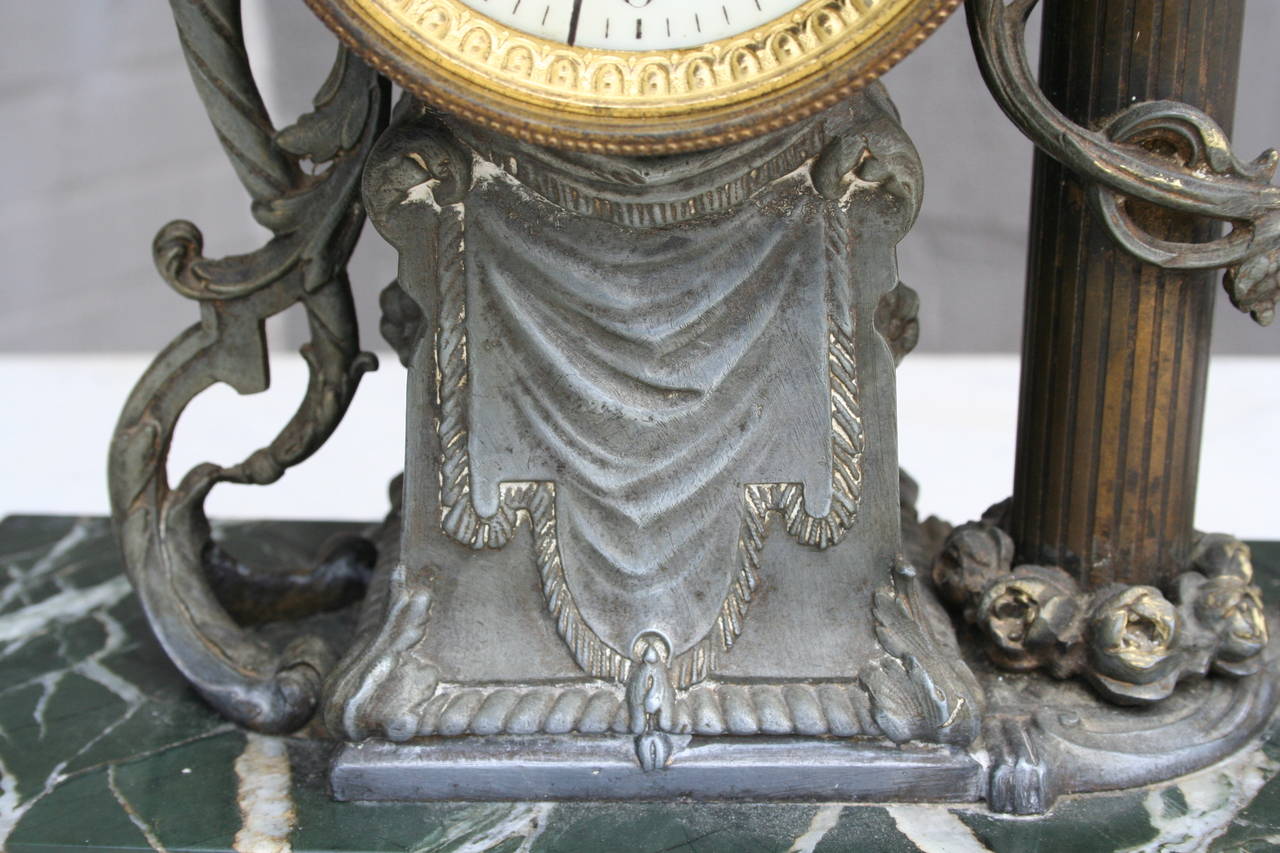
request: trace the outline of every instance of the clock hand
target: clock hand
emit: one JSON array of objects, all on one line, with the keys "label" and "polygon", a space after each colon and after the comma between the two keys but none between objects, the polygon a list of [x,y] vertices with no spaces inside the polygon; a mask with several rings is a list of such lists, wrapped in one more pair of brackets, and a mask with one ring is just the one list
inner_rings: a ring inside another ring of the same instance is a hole
[{"label": "clock hand", "polygon": [[580,13],[583,0],[574,0],[571,13],[567,43],[570,47],[575,44]]}]

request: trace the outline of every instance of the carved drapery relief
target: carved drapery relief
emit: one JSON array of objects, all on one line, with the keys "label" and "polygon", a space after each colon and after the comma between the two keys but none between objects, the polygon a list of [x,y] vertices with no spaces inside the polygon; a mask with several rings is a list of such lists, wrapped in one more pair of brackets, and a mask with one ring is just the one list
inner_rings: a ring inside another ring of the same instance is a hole
[{"label": "carved drapery relief", "polygon": [[[798,542],[823,548],[839,542],[855,518],[861,478],[862,433],[857,392],[856,358],[852,344],[856,321],[847,292],[849,227],[841,212],[842,199],[824,199],[809,192],[795,192],[788,184],[808,183],[809,177],[781,171],[788,165],[802,164],[817,151],[820,141],[812,129],[802,129],[765,157],[762,165],[689,202],[668,203],[646,218],[641,204],[613,199],[604,205],[587,199],[600,195],[598,186],[585,179],[567,191],[555,178],[567,168],[553,154],[549,170],[527,169],[520,180],[477,156],[471,172],[496,183],[502,204],[518,197],[522,203],[513,210],[484,206],[474,185],[470,201],[441,208],[436,233],[440,323],[435,339],[438,384],[441,491],[439,512],[443,529],[457,540],[473,547],[503,547],[524,515],[533,529],[535,554],[548,609],[578,664],[590,675],[626,681],[632,665],[628,631],[603,640],[583,614],[567,575],[557,508],[565,500],[563,476],[559,491],[556,480],[488,480],[497,487],[498,499],[489,513],[478,513],[473,488],[468,393],[475,393],[476,369],[469,363],[468,298],[481,300],[489,288],[484,281],[468,290],[467,268],[468,218],[487,228],[499,214],[555,217],[550,205],[530,195],[524,180],[552,192],[553,197],[573,199],[576,208],[631,228],[636,221],[682,222],[693,228],[688,239],[692,251],[685,255],[649,243],[636,252],[647,272],[658,267],[655,255],[667,264],[664,274],[697,277],[703,268],[722,269],[717,253],[718,231],[751,229],[751,216],[735,215],[722,226],[700,224],[732,209],[754,194],[760,207],[789,204],[791,222],[817,237],[823,256],[805,260],[826,270],[824,317],[809,317],[829,326],[825,359],[828,372],[826,440],[830,447],[828,512],[819,516],[806,511],[804,485],[790,482],[754,483],[742,487],[737,507],[707,496],[707,489],[668,476],[660,483],[666,500],[683,490],[687,500],[675,512],[708,514],[705,504],[741,516],[736,542],[731,542],[737,561],[709,628],[690,643],[682,636],[669,664],[675,684],[682,689],[705,678],[718,652],[729,649],[740,632],[756,582],[770,514],[780,512],[786,529]],[[800,236],[776,210],[764,210],[754,238],[778,242],[783,264],[767,252],[757,256],[740,285],[727,270],[720,276],[734,288],[715,295],[713,307],[690,319],[687,315],[703,307],[678,306],[685,315],[668,322],[698,326],[698,341],[686,340],[685,345],[702,345],[716,333],[719,305],[749,298],[795,300],[796,292],[775,294],[750,282],[752,275],[785,277],[791,273],[784,263],[804,248],[786,245],[787,238]],[[685,357],[666,344],[674,335],[664,328],[659,335],[624,325],[606,313],[604,321],[576,325],[575,330],[586,335],[623,334],[630,342],[642,336],[653,347],[639,354],[650,359],[646,367],[613,368],[637,373],[661,374],[657,361]],[[580,407],[609,407],[601,426],[612,431],[625,416],[616,410],[632,402],[623,397],[635,387],[615,389],[601,382],[570,402]],[[695,446],[709,449],[732,440],[720,437],[738,413],[719,408],[695,426],[703,434],[683,437]],[[710,380],[694,391],[676,388],[676,383],[661,375],[655,384],[642,383],[637,405],[661,411],[663,403],[647,396],[661,386],[668,394],[709,397],[720,390]],[[545,307],[526,296],[517,306],[525,309],[512,323],[489,331],[505,341],[523,335],[526,326],[537,325],[537,310]],[[752,318],[730,309],[724,322],[734,325],[725,336],[734,342],[762,333],[752,329]],[[665,530],[688,534],[679,524],[664,524],[661,512],[648,511],[643,537],[660,538]],[[523,416],[547,433],[558,414],[510,412],[510,420]],[[560,429],[537,449],[555,455],[574,439]],[[501,388],[489,386],[487,393],[519,394],[522,375],[503,373]],[[585,288],[550,307],[565,310],[594,298]],[[625,276],[628,258],[610,256],[602,259],[612,277]],[[507,276],[525,290],[540,286],[526,280],[531,271],[524,267]],[[493,357],[515,360],[529,357],[529,343]],[[607,479],[601,474],[588,484],[616,494],[620,484]],[[577,219],[573,240],[591,240],[592,232]],[[539,406],[556,393],[544,384],[535,390]],[[560,331],[549,323],[531,334],[545,339]],[[676,547],[658,556],[670,562],[689,553]],[[705,561],[732,564],[733,558],[716,550]],[[729,477],[741,477],[743,454],[736,455]],[[618,243],[618,229],[606,227],[600,237]],[[615,521],[617,516],[592,512],[591,522]],[[435,204],[434,198],[414,198],[419,189],[410,189],[411,203]],[[715,380],[729,386],[725,369],[717,363]],[[719,472],[691,471],[690,479],[713,478]],[[555,366],[572,377],[575,364],[567,360]],[[593,436],[593,448],[622,451]],[[717,568],[691,565],[689,574],[705,574]],[[631,474],[632,485],[652,472],[643,468]],[[508,162],[516,172],[515,157],[490,154],[499,162]],[[784,308],[763,320],[785,322]],[[720,361],[751,357],[729,351]],[[626,521],[640,516],[647,508],[635,507]],[[769,404],[765,394],[758,394],[757,408]],[[664,424],[663,439],[679,433]],[[473,252],[500,245],[492,239]],[[803,210],[806,200],[818,199],[812,210]],[[677,291],[672,298],[688,300],[687,294]],[[565,248],[561,257],[572,257],[573,248]],[[681,405],[694,406],[700,401],[682,400]],[[486,266],[498,266],[494,259],[485,259]],[[695,596],[705,590],[695,582]],[[740,419],[742,432],[752,428]],[[490,274],[502,277],[506,271],[499,269]],[[643,430],[628,422],[637,435]],[[541,232],[541,240],[556,240]],[[506,442],[521,440],[508,434]],[[625,566],[639,575],[644,570]],[[485,429],[496,427],[491,418]],[[484,147],[481,140],[471,150]],[[656,312],[667,307],[658,302]]]},{"label": "carved drapery relief", "polygon": [[[581,614],[567,580],[557,533],[555,481],[502,481],[495,512],[479,515],[472,500],[468,416],[467,310],[462,270],[465,240],[465,214],[459,204],[442,209],[438,233],[440,324],[435,339],[437,349],[441,488],[440,524],[456,540],[473,548],[506,546],[523,518],[527,518],[534,535],[535,557],[548,610],[582,670],[593,676],[626,681],[631,669],[631,655],[601,640]],[[853,348],[856,320],[852,312],[844,323],[830,317],[827,358],[830,388],[831,509],[821,517],[805,511],[804,486],[798,483],[754,483],[742,488],[741,527],[736,544],[738,567],[709,632],[675,658],[671,665],[676,685],[682,689],[706,678],[717,652],[729,650],[740,632],[756,585],[770,514],[779,513],[786,532],[801,544],[825,548],[839,543],[855,521],[860,490],[863,438],[857,390],[856,356]],[[837,268],[847,252],[848,231],[827,211],[827,265]]]}]

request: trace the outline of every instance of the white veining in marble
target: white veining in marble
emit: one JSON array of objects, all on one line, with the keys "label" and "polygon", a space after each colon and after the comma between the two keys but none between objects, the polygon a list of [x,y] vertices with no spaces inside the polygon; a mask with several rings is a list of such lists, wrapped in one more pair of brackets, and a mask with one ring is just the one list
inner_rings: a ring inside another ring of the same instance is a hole
[{"label": "white veining in marble", "polygon": [[0,785],[0,850],[6,849],[4,845],[13,830],[26,812],[40,800],[49,794],[66,778],[63,772],[70,759],[57,764],[46,778],[39,793],[25,801],[18,796],[17,785],[13,782],[16,778],[2,760],[0,760],[0,779],[6,780],[6,784]]},{"label": "white veining in marble", "polygon": [[130,584],[125,576],[118,576],[90,587],[81,589],[67,589],[43,600],[11,612],[0,617],[0,643],[10,644],[5,649],[6,653],[15,650],[31,638],[38,635],[52,623],[70,621],[83,617],[96,608],[112,606],[130,593]]},{"label": "white veining in marble", "polygon": [[291,768],[285,740],[248,732],[244,750],[235,762],[234,768],[238,782],[236,799],[243,823],[232,844],[236,853],[291,853],[292,849],[289,839],[294,827],[295,812],[291,794]]},{"label": "white veining in marble", "polygon": [[42,740],[47,734],[46,714],[49,702],[68,673],[75,672],[97,683],[112,692],[126,704],[127,708],[124,715],[101,734],[109,734],[124,719],[135,712],[146,701],[146,697],[137,687],[103,665],[101,661],[106,656],[122,649],[129,638],[123,626],[108,614],[105,609],[90,614],[92,618],[102,626],[105,640],[101,647],[90,656],[66,669],[62,669],[42,674],[27,681],[8,685],[0,691],[0,696],[13,690],[36,684],[40,686],[41,692],[32,713]]},{"label": "white veining in marble", "polygon": [[[24,568],[22,558],[30,554],[30,549],[9,556],[9,561],[5,565],[6,581],[0,592],[0,608],[7,607],[16,600],[28,605],[32,603],[31,593],[46,576],[51,574],[60,566],[62,559],[74,549],[93,535],[95,526],[90,519],[82,518],[76,520],[66,532],[32,563]],[[66,589],[62,580],[55,575],[52,580],[59,589]]]},{"label": "white veining in marble", "polygon": [[62,672],[44,673],[33,680],[41,686],[41,694],[33,710],[33,716],[38,726],[39,738],[43,741],[47,736],[46,713],[49,701],[62,678]]},{"label": "white veining in marble", "polygon": [[91,536],[91,523],[86,519],[78,519],[68,531],[41,557],[25,570],[12,565],[7,567],[10,582],[6,584],[0,592],[0,607],[3,607],[26,591],[25,581],[40,577],[59,565],[63,556]]},{"label": "white veining in marble", "polygon": [[1189,853],[1206,849],[1209,843],[1227,830],[1238,813],[1251,802],[1261,788],[1280,768],[1280,763],[1269,758],[1255,743],[1249,748],[1215,765],[1182,778],[1174,787],[1180,791],[1186,803],[1186,812],[1176,809],[1171,811],[1162,793],[1168,786],[1154,787],[1144,799],[1144,805],[1158,834],[1155,840],[1131,851],[1159,851],[1163,853]]},{"label": "white veining in marble", "polygon": [[109,766],[107,773],[107,780],[108,788],[131,822],[141,833],[151,848],[158,853],[168,853],[167,849],[161,842],[153,829],[137,812],[130,802],[119,789],[116,779],[116,766]]},{"label": "white veining in marble", "polygon": [[429,836],[418,846],[413,849],[413,853],[435,853],[440,850],[455,853],[481,853],[514,838],[521,838],[521,843],[512,853],[529,853],[534,843],[547,827],[555,807],[554,803],[477,804],[467,807],[451,815],[447,826]]},{"label": "white veining in marble", "polygon": [[813,853],[814,849],[837,824],[845,806],[837,804],[827,804],[819,807],[815,812],[805,832],[796,838],[786,853]]},{"label": "white veining in marble", "polygon": [[[68,777],[67,767],[111,734],[142,707],[146,698],[142,692],[102,664],[103,658],[123,648],[129,637],[123,627],[106,610],[129,593],[130,587],[126,577],[120,576],[85,589],[66,589],[46,599],[0,617],[0,641],[7,644],[0,655],[19,649],[30,639],[54,625],[90,616],[102,626],[104,638],[101,646],[86,658],[23,683],[6,685],[1,694],[36,683],[40,685],[41,693],[31,713],[42,739],[46,733],[46,713],[49,703],[65,676],[72,671],[104,686],[122,700],[125,706],[116,719],[53,767],[34,796],[21,800],[15,784],[0,785],[0,849],[23,816]],[[50,553],[36,563],[10,585],[16,587],[58,568],[60,559],[89,535],[89,524],[78,521],[68,534],[56,543]],[[0,759],[0,778],[13,779],[12,773]],[[115,785],[109,771],[108,785]]]},{"label": "white veining in marble", "polygon": [[146,696],[137,687],[102,664],[102,658],[123,648],[130,639],[124,627],[104,609],[93,614],[93,618],[103,627],[105,640],[101,648],[91,656],[75,666],[75,671],[110,691],[128,705],[131,711],[141,706],[146,700]]},{"label": "white veining in marble", "polygon": [[14,777],[1,758],[0,761],[0,779],[6,780],[4,784],[0,784],[0,850],[20,818],[30,806],[20,800],[14,781]]},{"label": "white veining in marble", "polygon": [[898,830],[917,846],[924,853],[991,853],[990,849],[975,836],[972,831],[949,807],[940,805],[894,805],[885,807]]}]

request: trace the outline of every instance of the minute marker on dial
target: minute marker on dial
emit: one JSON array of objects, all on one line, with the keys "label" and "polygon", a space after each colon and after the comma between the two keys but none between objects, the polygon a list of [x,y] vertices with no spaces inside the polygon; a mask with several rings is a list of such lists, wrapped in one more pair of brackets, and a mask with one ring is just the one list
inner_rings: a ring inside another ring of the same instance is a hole
[{"label": "minute marker on dial", "polygon": [[[432,0],[439,3],[457,2],[493,17],[498,23],[517,31],[549,39],[570,50],[643,51],[663,51],[694,48],[712,41],[737,37],[765,25],[781,11],[819,2],[815,0],[695,0],[689,3],[678,0],[597,0],[585,3],[581,0]],[[411,0],[308,0],[312,2],[365,3],[399,5],[408,4]],[[948,0],[840,0],[860,5],[905,2],[952,2]]]}]

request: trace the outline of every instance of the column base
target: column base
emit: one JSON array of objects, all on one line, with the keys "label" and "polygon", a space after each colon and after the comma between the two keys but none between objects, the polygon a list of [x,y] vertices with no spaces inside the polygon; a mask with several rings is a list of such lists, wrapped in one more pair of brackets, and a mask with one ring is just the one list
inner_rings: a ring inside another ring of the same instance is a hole
[{"label": "column base", "polygon": [[1205,767],[1252,746],[1276,713],[1279,666],[1273,648],[1257,674],[1242,678],[1209,677],[1181,684],[1167,699],[1152,707],[1117,707],[1078,682],[1056,680],[1041,673],[1007,673],[971,660],[988,700],[979,747],[985,751],[989,772],[984,798],[993,812],[1031,815],[1046,812],[1060,795],[1119,790],[1162,782]]}]

